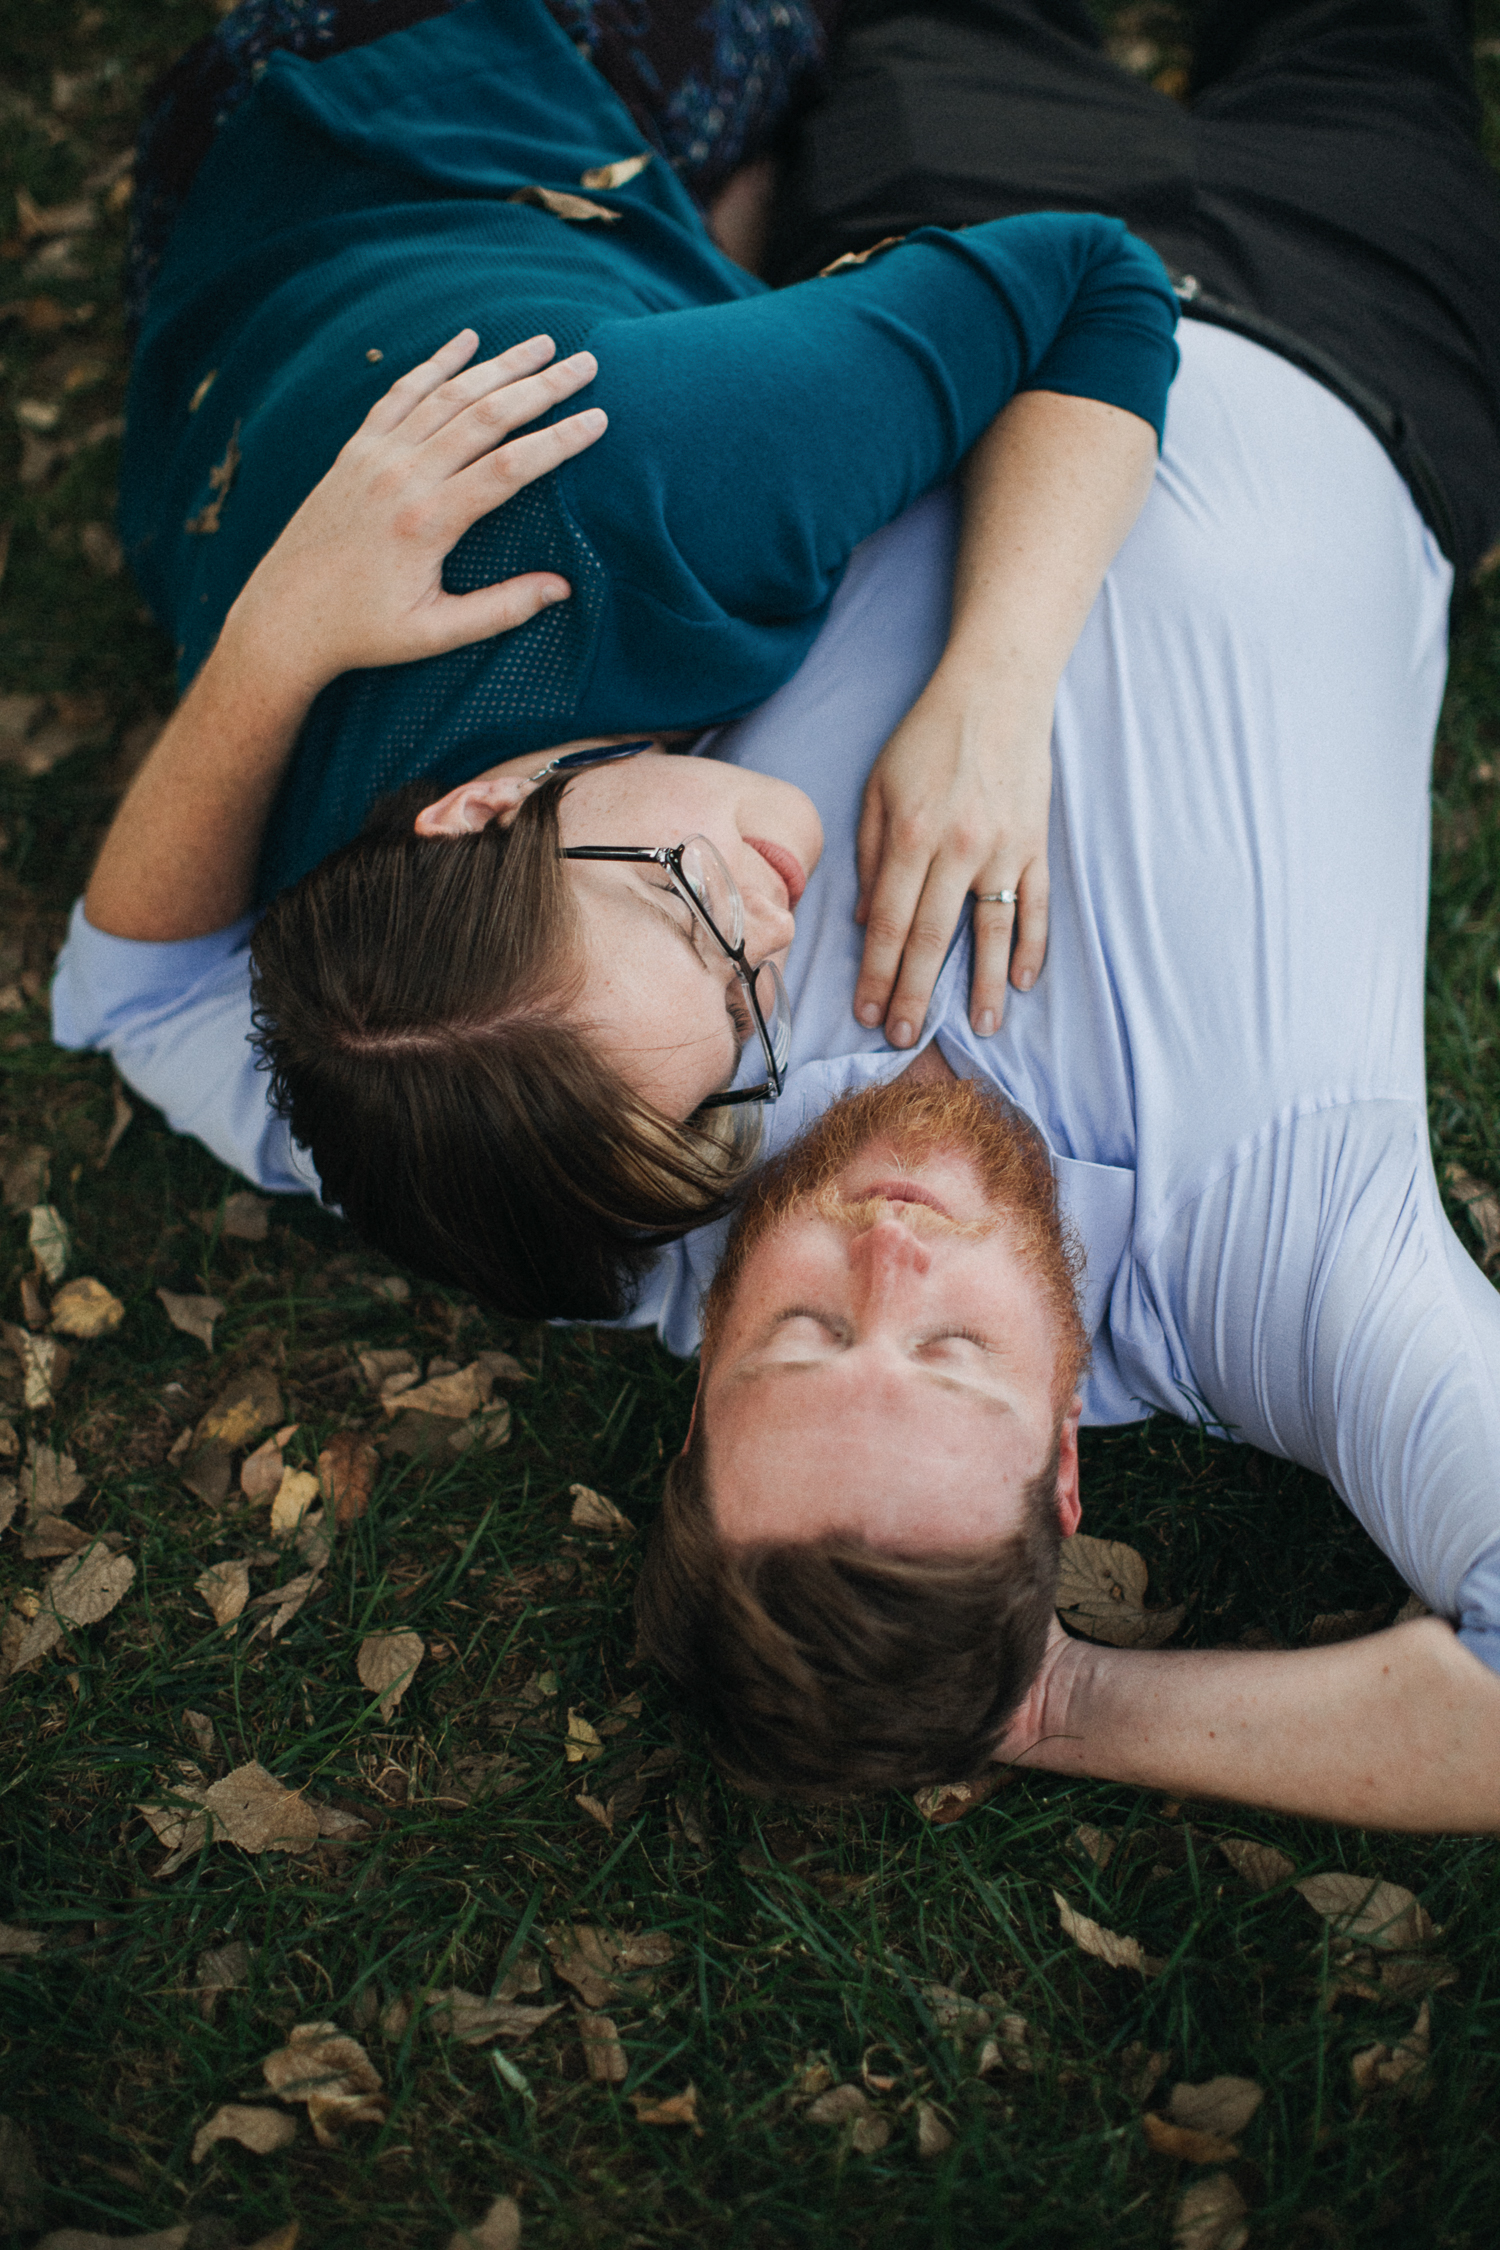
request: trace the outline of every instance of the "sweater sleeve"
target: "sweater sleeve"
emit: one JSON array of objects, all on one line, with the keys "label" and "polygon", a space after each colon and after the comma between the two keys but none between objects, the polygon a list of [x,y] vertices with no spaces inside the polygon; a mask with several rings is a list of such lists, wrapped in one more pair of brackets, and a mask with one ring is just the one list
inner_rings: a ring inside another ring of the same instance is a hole
[{"label": "sweater sleeve", "polygon": [[1176,368],[1176,301],[1159,258],[1115,219],[1037,213],[956,232],[926,229],[866,265],[743,302],[600,324],[588,340],[601,365],[591,398],[611,414],[609,438],[563,471],[564,492],[577,524],[620,590],[661,617],[706,625],[724,614],[761,625],[819,612],[854,546],[948,476],[1012,394],[1033,387],[1094,397],[1147,419],[1161,437],[1168,388]]}]

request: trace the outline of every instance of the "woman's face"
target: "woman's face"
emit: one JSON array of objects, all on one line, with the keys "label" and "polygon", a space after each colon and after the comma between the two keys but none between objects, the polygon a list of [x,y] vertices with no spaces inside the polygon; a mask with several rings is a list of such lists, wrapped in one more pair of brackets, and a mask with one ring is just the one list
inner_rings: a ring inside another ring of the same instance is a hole
[{"label": "woman's face", "polygon": [[[758,1055],[759,1044],[735,970],[659,865],[573,861],[566,866],[578,913],[585,976],[573,1012],[632,1090],[660,1113],[680,1121],[735,1078],[747,1038]],[[583,769],[568,782],[558,808],[562,845],[670,847],[702,834],[717,848],[744,898],[746,958],[753,966],[770,957],[783,970],[794,933],[794,908],[823,850],[822,824],[808,795],[791,784],[713,760],[646,751],[615,764]],[[462,833],[491,817],[512,818],[516,805],[501,802],[506,784],[547,761],[544,753],[478,777],[422,815],[417,826],[430,833]]]}]

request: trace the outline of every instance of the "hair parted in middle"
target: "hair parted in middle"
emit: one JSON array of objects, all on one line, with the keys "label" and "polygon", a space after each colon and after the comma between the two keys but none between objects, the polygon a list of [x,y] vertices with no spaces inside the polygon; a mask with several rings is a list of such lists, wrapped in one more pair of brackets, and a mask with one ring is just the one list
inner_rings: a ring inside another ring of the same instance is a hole
[{"label": "hair parted in middle", "polygon": [[386,1255],[516,1318],[611,1319],[623,1314],[655,1249],[726,1212],[754,1155],[755,1125],[720,1109],[679,1125],[644,1106],[588,1039],[577,912],[559,848],[560,775],[530,793],[507,828],[494,821],[462,837],[421,837],[413,826],[433,787],[422,781],[379,802],[361,834],[271,903],[251,942],[257,1047],[271,1078],[272,1103],[316,1163],[324,1199]]}]

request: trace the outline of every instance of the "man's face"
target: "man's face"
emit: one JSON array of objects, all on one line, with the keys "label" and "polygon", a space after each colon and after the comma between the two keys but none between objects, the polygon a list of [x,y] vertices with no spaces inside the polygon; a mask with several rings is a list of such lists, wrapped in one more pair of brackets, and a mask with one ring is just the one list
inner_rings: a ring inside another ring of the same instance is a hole
[{"label": "man's face", "polygon": [[1059,1446],[1059,1510],[1065,1533],[1077,1524],[1076,1398],[1058,1425],[1060,1375],[1076,1358],[1066,1311],[1068,1271],[1051,1204],[1050,1177],[1014,1125],[967,1086],[904,1089],[901,1081],[849,1105],[831,1130],[816,1128],[768,1201],[753,1209],[710,1301],[699,1412],[705,1415],[709,1476],[719,1533],[732,1544],[797,1541],[828,1534],[856,1535],[883,1549],[919,1552],[993,1541],[1021,1527],[1023,1491]]}]

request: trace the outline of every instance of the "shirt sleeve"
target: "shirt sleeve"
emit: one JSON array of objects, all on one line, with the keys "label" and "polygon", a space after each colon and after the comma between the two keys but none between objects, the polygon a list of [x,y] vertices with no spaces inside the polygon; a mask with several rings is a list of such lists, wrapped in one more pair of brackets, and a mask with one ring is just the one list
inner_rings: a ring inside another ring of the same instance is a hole
[{"label": "shirt sleeve", "polygon": [[572,516],[607,570],[624,613],[648,605],[683,625],[729,615],[767,625],[819,611],[855,545],[948,476],[1012,394],[1036,387],[1096,398],[1138,414],[1161,435],[1169,386],[1176,369],[1176,301],[1159,258],[1115,219],[1039,213],[956,231],[923,230],[867,265],[746,301],[602,323],[589,335],[601,369],[588,398],[611,415],[609,438],[560,472]]},{"label": "shirt sleeve", "polygon": [[253,916],[205,937],[170,943],[144,943],[100,933],[86,921],[81,899],[74,908],[52,991],[53,1036],[61,1047],[108,1052],[128,1087],[162,1110],[172,1129],[196,1137],[219,1159],[268,1192],[318,1194],[320,1185],[309,1154],[293,1141],[288,1125],[270,1109],[267,1080],[249,1043],[252,1027],[249,944]]},{"label": "shirt sleeve", "polygon": [[1126,1285],[1152,1293],[1182,1394],[1152,1400],[1181,1414],[1205,1410],[1227,1432],[1323,1473],[1408,1583],[1481,1660],[1500,1671],[1500,1294],[1475,1265],[1444,1215],[1429,1152],[1426,1116],[1417,1105],[1392,1099],[1323,1109],[1275,1128],[1170,1222],[1148,1265]]}]

